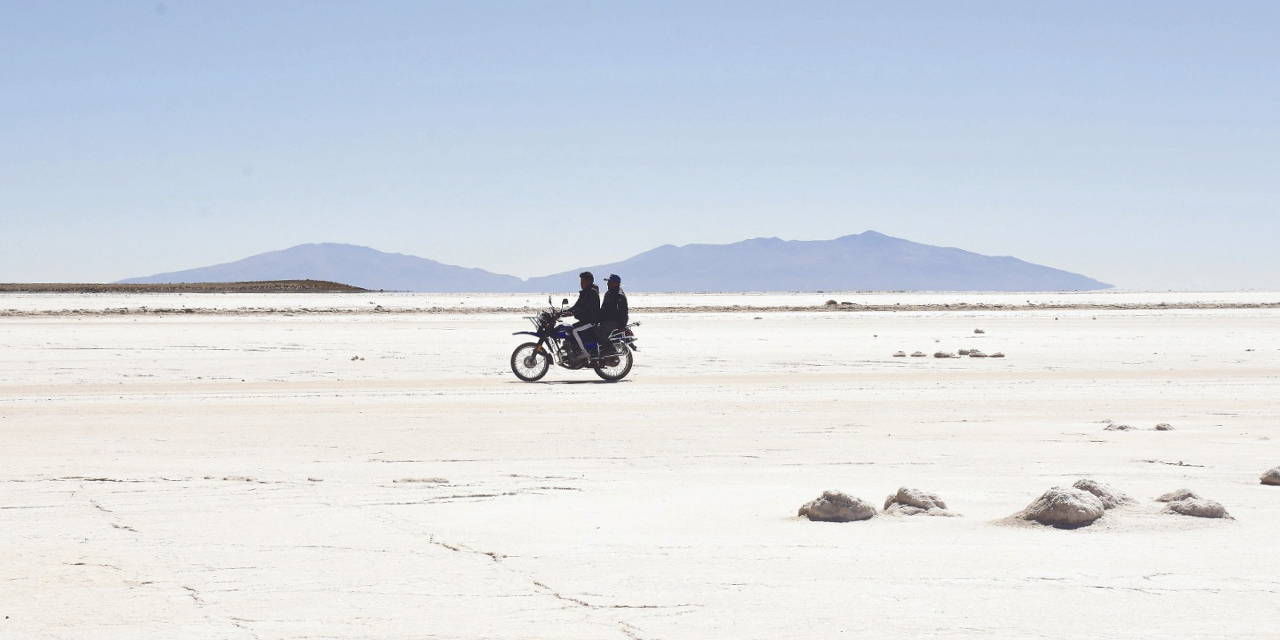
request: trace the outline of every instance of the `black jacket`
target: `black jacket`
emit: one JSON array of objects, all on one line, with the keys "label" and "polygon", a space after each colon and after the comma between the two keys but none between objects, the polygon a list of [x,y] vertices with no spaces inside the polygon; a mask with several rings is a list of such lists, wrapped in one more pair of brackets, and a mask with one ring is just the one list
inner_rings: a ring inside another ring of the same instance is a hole
[{"label": "black jacket", "polygon": [[571,314],[581,323],[594,323],[598,322],[600,313],[600,300],[598,287],[594,284],[589,287],[580,291],[578,299],[568,311]]},{"label": "black jacket", "polygon": [[627,324],[629,316],[628,313],[628,301],[625,293],[620,287],[616,290],[607,290],[604,295],[599,318],[601,322],[616,322],[620,326]]}]

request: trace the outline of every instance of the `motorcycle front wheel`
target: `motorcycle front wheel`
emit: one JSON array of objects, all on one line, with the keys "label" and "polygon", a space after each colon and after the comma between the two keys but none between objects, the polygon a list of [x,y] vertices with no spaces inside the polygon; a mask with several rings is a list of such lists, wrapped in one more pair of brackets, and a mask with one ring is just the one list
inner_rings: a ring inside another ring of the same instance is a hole
[{"label": "motorcycle front wheel", "polygon": [[549,355],[544,351],[537,351],[538,344],[530,342],[519,345],[512,353],[510,364],[513,372],[521,381],[532,382],[541,379],[547,372],[551,363]]},{"label": "motorcycle front wheel", "polygon": [[630,350],[623,345],[616,355],[608,356],[595,365],[595,371],[602,379],[612,382],[620,380],[626,376],[632,368],[633,358]]}]

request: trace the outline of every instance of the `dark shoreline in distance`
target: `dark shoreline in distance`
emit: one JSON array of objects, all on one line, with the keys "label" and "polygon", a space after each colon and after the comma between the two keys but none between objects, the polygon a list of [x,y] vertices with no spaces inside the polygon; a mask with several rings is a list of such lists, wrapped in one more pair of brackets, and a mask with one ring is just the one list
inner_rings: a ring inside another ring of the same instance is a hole
[{"label": "dark shoreline in distance", "polygon": [[0,283],[0,293],[296,293],[356,293],[369,291],[361,288],[333,282],[313,280],[282,280],[272,281],[217,283],[114,284],[110,283]]}]

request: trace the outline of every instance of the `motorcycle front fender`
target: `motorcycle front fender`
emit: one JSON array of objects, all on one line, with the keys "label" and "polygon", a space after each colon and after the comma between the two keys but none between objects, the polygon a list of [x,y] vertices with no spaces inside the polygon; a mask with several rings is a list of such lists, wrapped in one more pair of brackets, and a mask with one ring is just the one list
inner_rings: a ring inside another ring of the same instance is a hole
[{"label": "motorcycle front fender", "polygon": [[540,337],[538,333],[525,331],[521,331],[519,332],[513,332],[512,336],[513,335],[530,335],[536,337]]}]

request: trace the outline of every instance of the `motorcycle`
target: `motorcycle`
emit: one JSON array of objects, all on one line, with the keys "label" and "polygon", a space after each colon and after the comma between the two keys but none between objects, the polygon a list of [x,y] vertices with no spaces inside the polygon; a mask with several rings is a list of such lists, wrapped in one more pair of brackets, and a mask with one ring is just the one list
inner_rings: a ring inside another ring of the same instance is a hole
[{"label": "motorcycle", "polygon": [[639,351],[635,344],[636,338],[632,330],[639,322],[631,323],[610,333],[605,344],[596,344],[595,331],[581,333],[587,352],[586,357],[580,357],[578,344],[572,335],[572,327],[559,321],[564,315],[568,300],[564,300],[558,310],[548,297],[549,310],[542,311],[536,316],[524,316],[535,325],[535,331],[515,331],[512,335],[529,335],[538,338],[537,342],[527,342],[520,345],[513,351],[510,362],[512,371],[521,381],[532,382],[542,379],[553,363],[570,370],[578,370],[590,367],[603,379],[611,382],[621,380],[630,372],[633,362],[632,352]]}]

